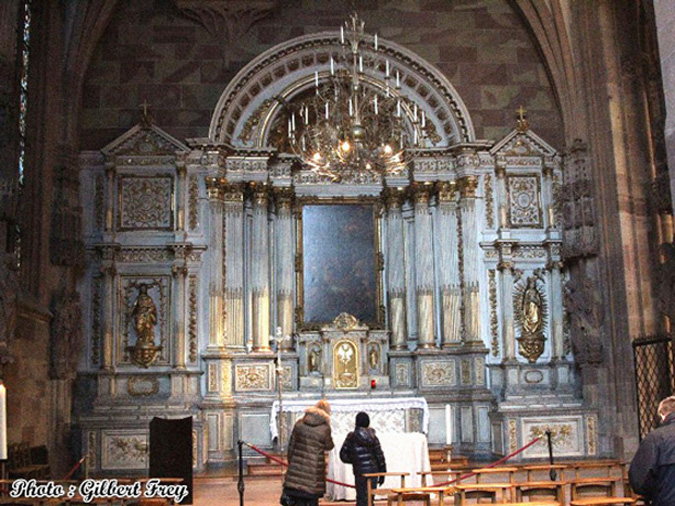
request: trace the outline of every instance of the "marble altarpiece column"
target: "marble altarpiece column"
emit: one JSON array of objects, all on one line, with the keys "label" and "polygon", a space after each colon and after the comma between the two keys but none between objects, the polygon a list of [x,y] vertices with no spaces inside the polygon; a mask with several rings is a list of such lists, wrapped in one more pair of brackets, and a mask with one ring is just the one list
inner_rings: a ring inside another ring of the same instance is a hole
[{"label": "marble altarpiece column", "polygon": [[476,207],[478,179],[475,175],[466,175],[459,180],[461,228],[462,232],[462,270],[464,285],[463,295],[464,311],[465,341],[469,343],[482,342],[480,320],[480,309],[479,260],[479,249],[477,237],[477,230],[478,224],[477,220]]},{"label": "marble altarpiece column", "polygon": [[253,351],[270,351],[269,339],[270,331],[270,278],[269,253],[269,226],[268,219],[269,197],[269,188],[264,184],[250,183],[249,190],[253,202],[252,243],[251,247],[252,295],[252,343]]},{"label": "marble altarpiece column", "polygon": [[385,193],[384,197],[387,213],[387,291],[389,306],[389,317],[391,333],[390,344],[390,350],[402,350],[407,349],[406,293],[405,280],[405,260],[404,223],[402,213],[402,206],[405,195],[403,190],[388,188]]},{"label": "marble altarpiece column", "polygon": [[209,204],[210,236],[210,243],[208,259],[210,276],[209,281],[209,348],[221,348],[224,344],[224,312],[222,291],[223,283],[223,255],[222,244],[224,244],[223,223],[224,190],[227,181],[223,178],[210,177],[205,179]]},{"label": "marble altarpiece column", "polygon": [[434,297],[434,273],[432,227],[432,217],[430,211],[430,202],[434,188],[430,185],[415,185],[411,190],[414,202],[415,218],[416,295],[417,299],[418,325],[418,348],[432,348],[436,347],[434,332],[434,314],[435,310]]},{"label": "marble altarpiece column", "polygon": [[225,331],[225,348],[243,351],[244,347],[244,274],[243,253],[244,205],[243,199],[244,189],[242,183],[232,183],[225,186],[224,191],[224,223],[226,239],[224,243],[225,257],[225,312],[226,316]]},{"label": "marble altarpiece column", "polygon": [[[277,273],[276,286],[277,322],[281,328],[282,336],[289,336],[293,334],[294,311],[293,291],[294,271],[293,209],[294,193],[291,188],[274,188],[274,194],[276,214],[276,228],[275,232],[276,244]],[[282,343],[282,349],[290,350],[293,346],[292,340],[286,338]]]},{"label": "marble altarpiece column", "polygon": [[459,255],[459,239],[456,191],[456,182],[441,182],[437,184],[438,196],[438,231],[437,235],[439,243],[438,252],[440,265],[439,270],[439,281],[441,293],[442,345],[443,348],[461,343],[461,293]]}]

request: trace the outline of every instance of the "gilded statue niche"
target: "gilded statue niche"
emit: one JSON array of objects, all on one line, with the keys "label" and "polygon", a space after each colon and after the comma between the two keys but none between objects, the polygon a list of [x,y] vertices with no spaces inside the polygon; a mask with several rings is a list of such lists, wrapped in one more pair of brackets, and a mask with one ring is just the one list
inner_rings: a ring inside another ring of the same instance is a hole
[{"label": "gilded statue niche", "polygon": [[332,376],[333,383],[336,389],[354,389],[359,387],[359,354],[357,345],[352,341],[347,339],[343,339],[336,342],[333,347],[332,354],[333,361]]},{"label": "gilded statue niche", "polygon": [[546,339],[544,333],[547,315],[547,305],[538,285],[538,274],[535,270],[534,275],[527,278],[515,291],[515,314],[517,323],[521,330],[521,335],[517,340],[520,354],[527,359],[530,363],[534,363],[544,352]]}]

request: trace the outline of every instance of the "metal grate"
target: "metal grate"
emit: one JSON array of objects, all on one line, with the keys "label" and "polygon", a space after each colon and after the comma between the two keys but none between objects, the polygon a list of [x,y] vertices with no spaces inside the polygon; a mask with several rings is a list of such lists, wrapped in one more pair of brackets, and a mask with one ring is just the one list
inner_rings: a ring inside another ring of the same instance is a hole
[{"label": "metal grate", "polygon": [[637,402],[640,436],[640,440],[658,426],[659,422],[657,411],[658,405],[661,400],[675,393],[675,367],[673,340],[670,335],[664,335],[637,339],[633,343],[633,348],[636,378]]}]

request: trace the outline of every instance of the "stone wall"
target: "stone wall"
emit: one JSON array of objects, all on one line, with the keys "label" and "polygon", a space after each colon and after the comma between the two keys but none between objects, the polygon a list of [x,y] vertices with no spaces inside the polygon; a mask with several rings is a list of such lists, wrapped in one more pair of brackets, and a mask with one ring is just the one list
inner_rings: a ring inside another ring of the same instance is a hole
[{"label": "stone wall", "polygon": [[[139,105],[146,100],[157,124],[179,139],[206,136],[212,112],[222,91],[239,70],[258,54],[283,41],[308,33],[337,31],[350,12],[350,2],[333,2],[285,0],[246,30],[249,20],[242,14],[240,24],[204,26],[186,16],[186,12],[163,2],[125,0],[119,2],[114,16],[93,56],[84,87],[81,121],[81,149],[99,149],[139,121]],[[404,45],[441,70],[456,88],[468,107],[478,139],[500,139],[515,126],[516,109],[522,104],[527,110],[531,126],[557,149],[563,148],[563,131],[560,116],[544,66],[524,24],[505,0],[459,1],[406,0],[394,1],[363,2],[356,6],[366,25],[366,31]]]}]

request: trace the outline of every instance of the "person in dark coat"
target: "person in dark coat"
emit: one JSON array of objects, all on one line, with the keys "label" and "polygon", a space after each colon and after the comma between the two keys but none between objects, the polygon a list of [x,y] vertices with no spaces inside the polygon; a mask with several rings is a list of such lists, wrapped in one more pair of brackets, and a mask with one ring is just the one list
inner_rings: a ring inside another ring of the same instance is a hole
[{"label": "person in dark coat", "polygon": [[295,425],[288,445],[288,468],[284,483],[284,493],[290,497],[296,506],[318,506],[318,499],[324,495],[325,491],[326,463],[325,452],[330,451],[334,446],[331,434],[330,419],[330,406],[328,402],[322,399],[314,406],[306,409],[304,415]]},{"label": "person in dark coat", "polygon": [[641,443],[631,463],[629,471],[629,482],[635,492],[651,500],[653,506],[675,506],[675,395],[661,401],[658,408],[658,413],[661,418],[663,425],[647,435]]},{"label": "person in dark coat", "polygon": [[[370,473],[386,473],[386,464],[379,440],[376,435],[374,429],[369,427],[370,420],[368,414],[360,411],[356,416],[355,430],[347,435],[340,452],[340,459],[345,463],[352,464],[355,478],[356,492],[356,506],[367,506],[368,502],[367,491],[367,479],[362,475]],[[383,476],[378,479],[373,478],[371,482],[373,489],[384,482]]]}]

